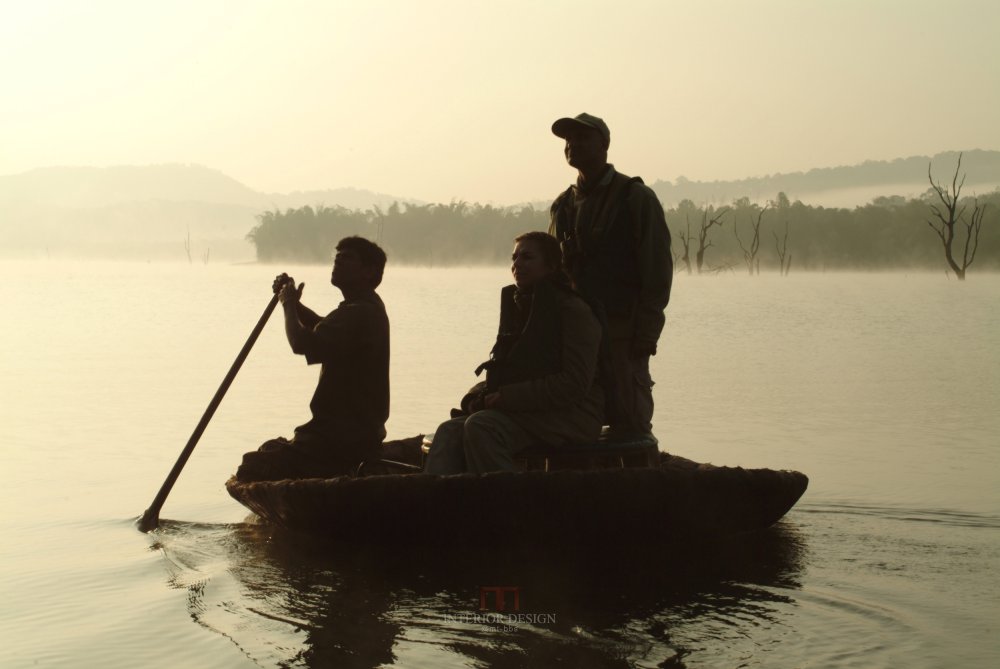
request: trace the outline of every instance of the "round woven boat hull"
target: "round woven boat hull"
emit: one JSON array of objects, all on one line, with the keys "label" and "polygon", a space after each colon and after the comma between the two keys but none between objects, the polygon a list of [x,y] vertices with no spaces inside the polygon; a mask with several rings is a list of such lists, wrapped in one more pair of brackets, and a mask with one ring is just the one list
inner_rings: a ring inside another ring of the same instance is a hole
[{"label": "round woven boat hull", "polygon": [[767,528],[785,515],[807,489],[808,478],[800,472],[706,466],[679,457],[662,454],[659,468],[506,472],[444,476],[417,474],[243,482],[232,476],[225,486],[232,497],[267,521],[290,530],[317,534],[338,541],[395,543],[457,540],[463,543],[495,544],[566,541],[601,542],[615,540],[669,541],[685,537],[718,537]]}]

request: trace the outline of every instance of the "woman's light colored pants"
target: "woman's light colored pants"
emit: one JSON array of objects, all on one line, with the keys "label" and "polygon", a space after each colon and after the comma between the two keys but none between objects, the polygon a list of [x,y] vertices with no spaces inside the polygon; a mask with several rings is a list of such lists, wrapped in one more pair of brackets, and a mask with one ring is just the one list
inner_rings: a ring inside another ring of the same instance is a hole
[{"label": "woman's light colored pants", "polygon": [[431,474],[455,474],[464,472],[483,473],[495,471],[516,471],[513,455],[532,444],[532,438],[504,413],[488,409],[441,423],[435,432],[425,466],[425,472]]}]

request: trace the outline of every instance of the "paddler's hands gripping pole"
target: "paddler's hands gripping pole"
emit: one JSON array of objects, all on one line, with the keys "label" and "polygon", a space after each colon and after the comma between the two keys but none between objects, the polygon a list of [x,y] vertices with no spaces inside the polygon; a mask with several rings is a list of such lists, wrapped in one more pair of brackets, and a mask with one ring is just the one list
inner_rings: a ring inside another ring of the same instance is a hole
[{"label": "paddler's hands gripping pole", "polygon": [[275,308],[279,300],[278,288],[276,287],[274,296],[270,301],[249,337],[211,401],[179,457],[150,506],[136,523],[140,531],[148,532],[158,527],[160,510],[173,486],[228,389]]}]

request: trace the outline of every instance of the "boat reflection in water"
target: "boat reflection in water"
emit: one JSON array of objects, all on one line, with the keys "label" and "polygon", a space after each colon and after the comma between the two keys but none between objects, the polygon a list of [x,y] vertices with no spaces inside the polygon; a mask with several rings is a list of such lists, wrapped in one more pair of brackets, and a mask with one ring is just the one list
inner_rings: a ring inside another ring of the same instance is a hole
[{"label": "boat reflection in water", "polygon": [[682,667],[687,656],[697,664],[736,664],[761,655],[790,631],[788,623],[804,562],[804,544],[794,524],[784,521],[767,530],[696,545],[666,546],[636,542],[628,546],[507,548],[501,544],[479,549],[363,547],[336,545],[258,523],[252,517],[243,525],[192,525],[165,521],[156,546],[167,560],[170,586],[186,589],[188,612],[194,621],[234,642],[253,662],[264,666],[303,667],[376,667],[390,664],[436,666],[570,666],[574,667],[643,666]]}]

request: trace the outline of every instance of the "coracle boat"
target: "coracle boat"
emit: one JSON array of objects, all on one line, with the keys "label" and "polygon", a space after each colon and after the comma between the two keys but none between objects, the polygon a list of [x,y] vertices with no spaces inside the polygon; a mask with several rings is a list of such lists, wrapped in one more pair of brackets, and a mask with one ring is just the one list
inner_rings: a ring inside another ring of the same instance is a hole
[{"label": "coracle boat", "polygon": [[[263,519],[288,530],[319,535],[335,541],[391,544],[457,541],[463,544],[501,545],[562,542],[600,544],[611,541],[651,543],[718,538],[767,528],[784,516],[805,492],[809,479],[800,472],[713,466],[657,451],[655,444],[599,444],[557,454],[528,451],[521,460],[524,471],[440,476],[419,473],[415,465],[420,456],[421,436],[385,443],[386,472],[373,475],[246,481],[237,474],[225,483],[230,495]],[[619,466],[607,469],[608,460]]]}]

